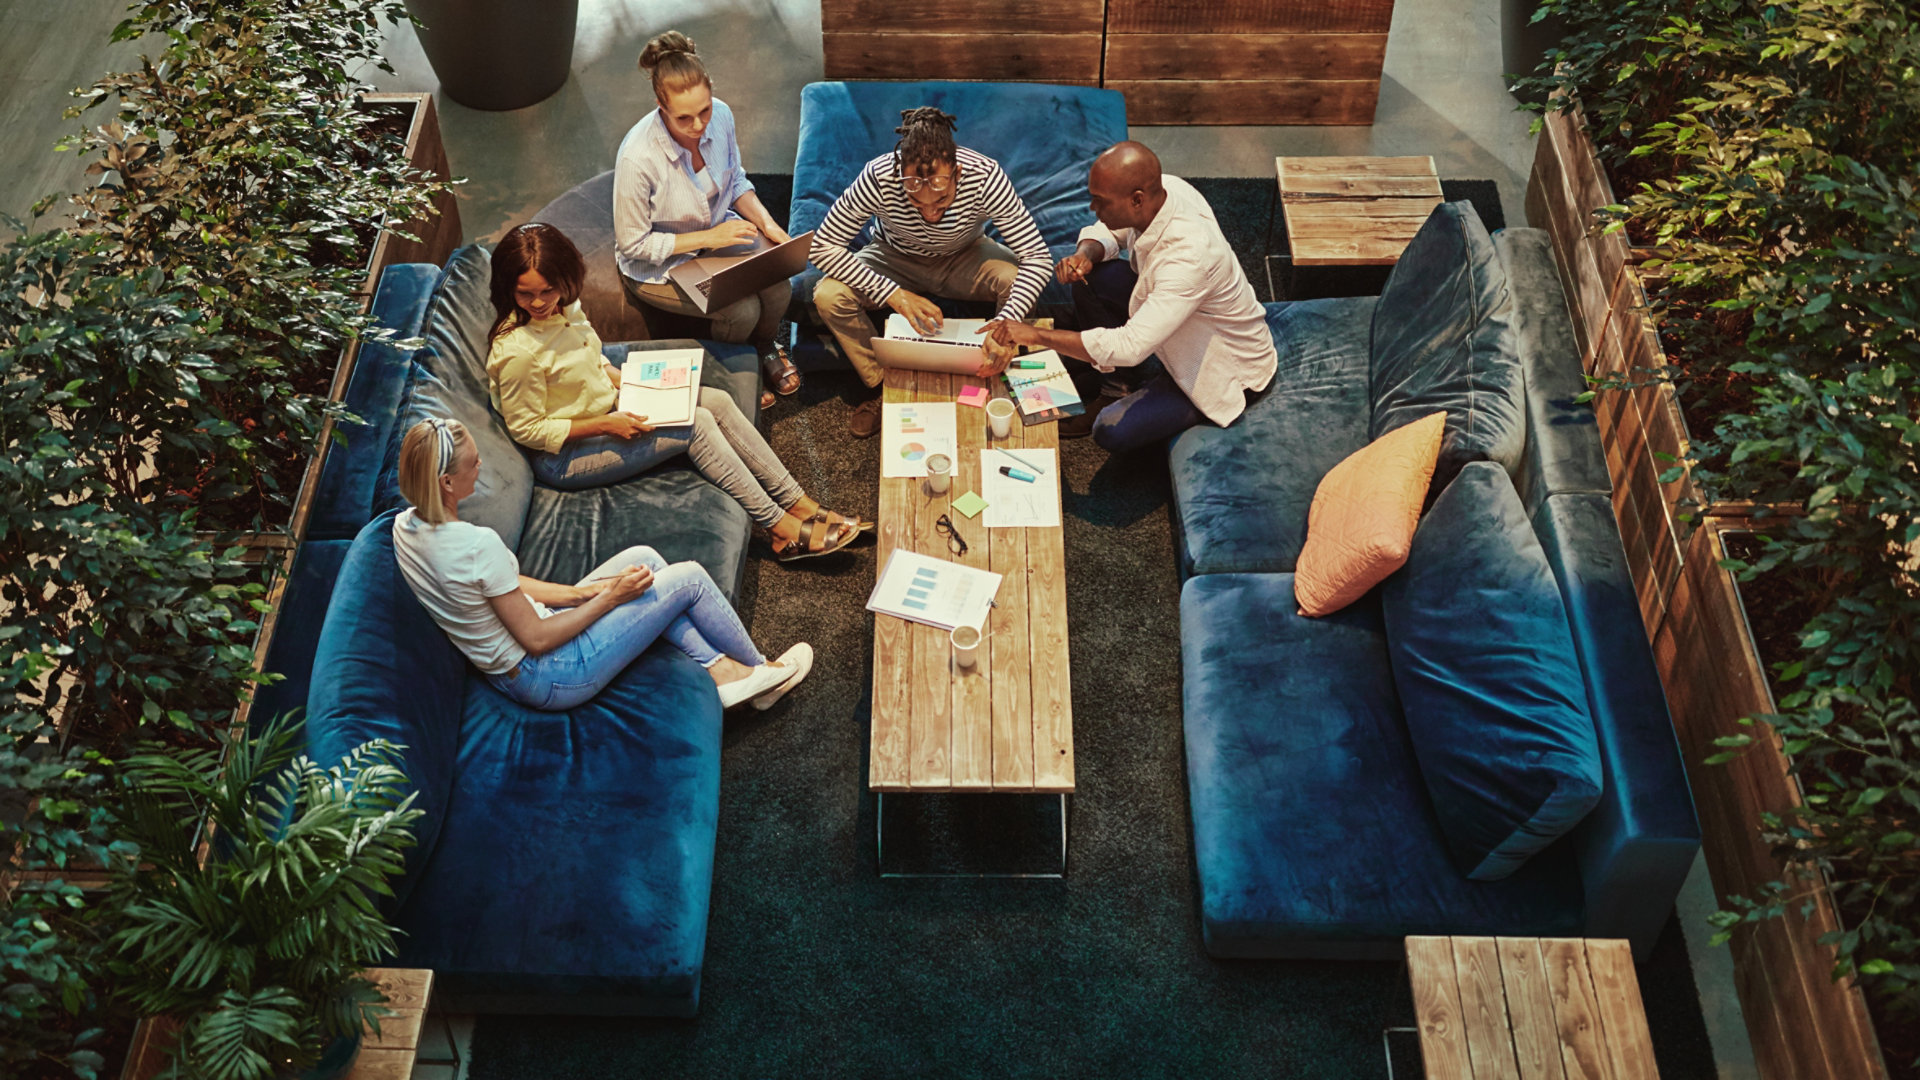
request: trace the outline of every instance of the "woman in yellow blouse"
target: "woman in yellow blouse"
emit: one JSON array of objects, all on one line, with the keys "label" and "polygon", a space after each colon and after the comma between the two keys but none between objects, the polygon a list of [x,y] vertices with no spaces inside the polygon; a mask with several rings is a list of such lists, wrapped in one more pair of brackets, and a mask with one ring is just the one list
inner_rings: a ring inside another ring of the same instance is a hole
[{"label": "woman in yellow blouse", "polygon": [[703,386],[692,426],[656,431],[640,416],[616,410],[620,372],[603,358],[600,339],[583,315],[578,301],[585,275],[584,261],[573,243],[556,227],[536,222],[513,229],[493,252],[490,290],[496,314],[487,366],[491,396],[512,437],[526,449],[536,479],[553,488],[572,490],[620,482],[684,452],[702,475],[732,496],[769,535],[775,557],[784,562],[840,550],[872,525],[828,511],[807,495],[726,392]]}]

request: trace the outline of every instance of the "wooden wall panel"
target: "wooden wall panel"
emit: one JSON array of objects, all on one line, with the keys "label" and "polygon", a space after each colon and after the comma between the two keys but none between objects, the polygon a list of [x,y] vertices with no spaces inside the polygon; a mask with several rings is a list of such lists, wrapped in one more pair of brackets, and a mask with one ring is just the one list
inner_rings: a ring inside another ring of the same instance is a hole
[{"label": "wooden wall panel", "polygon": [[1141,125],[1245,125],[1250,124],[1371,125],[1378,96],[1378,81],[1301,82],[1243,81],[1221,82],[1189,81],[1109,81],[1105,85],[1126,94],[1129,123]]},{"label": "wooden wall panel", "polygon": [[1105,79],[1125,81],[1166,79],[1265,80],[1283,81],[1380,79],[1388,36],[1382,34],[1145,34],[1107,37]]},{"label": "wooden wall panel", "polygon": [[1091,85],[1099,82],[1101,37],[1097,34],[907,33],[830,32],[823,34],[826,74],[830,79],[945,79],[979,81],[1031,81]]},{"label": "wooden wall panel", "polygon": [[1105,16],[1106,0],[950,0],[928,5],[901,4],[895,0],[822,0],[821,9],[823,32],[907,32],[926,33],[975,32],[1003,28],[1026,34],[1101,34]]},{"label": "wooden wall panel", "polygon": [[1151,33],[1388,33],[1394,0],[1177,0],[1108,0],[1107,27],[1108,35]]},{"label": "wooden wall panel", "polygon": [[[1594,403],[1614,488],[1613,504],[1695,797],[1708,867],[1718,895],[1752,894],[1784,872],[1758,833],[1760,813],[1785,811],[1800,799],[1777,741],[1762,731],[1763,744],[1727,765],[1705,765],[1717,738],[1749,732],[1737,719],[1773,710],[1731,576],[1718,566],[1727,518],[1714,516],[1690,531],[1675,511],[1692,493],[1686,478],[1662,486],[1657,475],[1671,465],[1654,454],[1682,455],[1687,445],[1686,425],[1670,387],[1661,384],[1628,394],[1602,393]],[[1814,912],[1740,928],[1731,943],[1736,985],[1760,1073],[1769,1080],[1872,1080],[1886,1075],[1863,999],[1853,981],[1831,982],[1832,951],[1816,940],[1838,926],[1831,900],[1817,882],[1798,882],[1794,890],[1814,900]],[[1598,236],[1591,227],[1591,210],[1614,199],[1575,114],[1549,114],[1538,142],[1526,202],[1530,222],[1549,231],[1587,371],[1646,370],[1666,364],[1636,271],[1627,267],[1625,238]]]}]

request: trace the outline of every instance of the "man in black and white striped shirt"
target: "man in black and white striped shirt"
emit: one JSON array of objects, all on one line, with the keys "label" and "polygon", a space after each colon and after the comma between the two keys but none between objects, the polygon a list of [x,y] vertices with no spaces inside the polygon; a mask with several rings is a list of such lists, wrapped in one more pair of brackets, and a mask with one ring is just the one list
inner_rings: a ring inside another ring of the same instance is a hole
[{"label": "man in black and white striped shirt", "polygon": [[[834,204],[816,231],[809,258],[825,275],[814,292],[815,307],[864,383],[876,392],[854,409],[849,428],[856,437],[869,437],[878,431],[883,370],[872,349],[873,327],[866,312],[886,306],[924,333],[942,325],[941,311],[928,296],[996,301],[995,319],[1023,320],[1052,273],[1050,252],[1003,169],[993,160],[953,143],[954,118],[931,106],[903,111],[902,138],[893,153],[871,160]],[[998,373],[1012,353],[984,338],[982,375]],[[872,241],[856,252],[849,248],[870,219],[879,219]],[[991,222],[1012,248],[985,238],[985,226]]]}]

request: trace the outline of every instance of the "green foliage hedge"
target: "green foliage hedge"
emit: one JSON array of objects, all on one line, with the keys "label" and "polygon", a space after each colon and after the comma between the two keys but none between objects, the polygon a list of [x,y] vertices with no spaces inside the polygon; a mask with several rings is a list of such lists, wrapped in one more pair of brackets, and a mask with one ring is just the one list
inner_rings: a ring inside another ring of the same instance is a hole
[{"label": "green foliage hedge", "polygon": [[[1785,509],[1759,559],[1729,565],[1745,578],[1790,568],[1815,613],[1799,633],[1800,656],[1776,670],[1780,714],[1752,718],[1781,734],[1807,797],[1803,812],[1763,822],[1765,835],[1791,866],[1827,873],[1848,926],[1828,939],[1837,949],[1836,975],[1858,974],[1885,1019],[1904,1026],[1920,1020],[1920,734],[1913,702],[1920,650],[1920,185],[1920,8],[1875,0],[1804,0],[1791,4],[1725,0],[1634,0],[1604,5],[1548,0],[1541,12],[1566,21],[1568,40],[1547,62],[1564,66],[1530,84],[1577,99],[1622,202],[1606,215],[1654,253],[1649,291],[1684,401],[1691,399],[1692,475],[1708,501],[1742,500]],[[1806,903],[1783,886],[1735,902],[1717,918],[1723,930]],[[1724,740],[1730,755],[1752,739]]]},{"label": "green foliage hedge", "polygon": [[379,226],[427,216],[438,186],[407,170],[403,136],[363,107],[357,72],[381,60],[382,24],[407,18],[401,0],[165,0],[134,5],[112,37],[154,44],[135,71],[102,77],[69,113],[89,123],[66,144],[91,159],[92,185],[69,198],[65,220],[14,221],[0,257],[0,703],[0,839],[9,852],[0,939],[0,1073],[94,1075],[100,1024],[115,1019],[101,983],[107,938],[120,914],[62,879],[73,865],[114,863],[126,794],[114,754],[128,735],[159,732],[181,749],[210,746],[255,684],[253,645],[271,572],[232,543],[239,531],[287,529],[296,484],[330,415],[329,386],[342,347],[372,331],[359,294]]}]

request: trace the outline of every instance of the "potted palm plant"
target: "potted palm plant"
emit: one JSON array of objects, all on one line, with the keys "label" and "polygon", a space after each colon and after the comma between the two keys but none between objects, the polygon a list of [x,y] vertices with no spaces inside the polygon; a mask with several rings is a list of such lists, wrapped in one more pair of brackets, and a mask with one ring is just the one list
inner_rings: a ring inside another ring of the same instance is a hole
[{"label": "potted palm plant", "polygon": [[362,970],[395,952],[394,934],[377,907],[413,838],[412,823],[419,817],[395,761],[400,748],[381,740],[363,744],[329,767],[301,755],[301,725],[276,719],[255,736],[223,739],[221,748],[183,752],[153,746],[125,762],[123,832],[139,851],[114,867],[111,943],[120,993],[144,1014],[167,1019],[174,1038],[157,1076],[231,1080],[338,1077],[350,1069],[364,1027],[377,1029],[384,999]]}]

